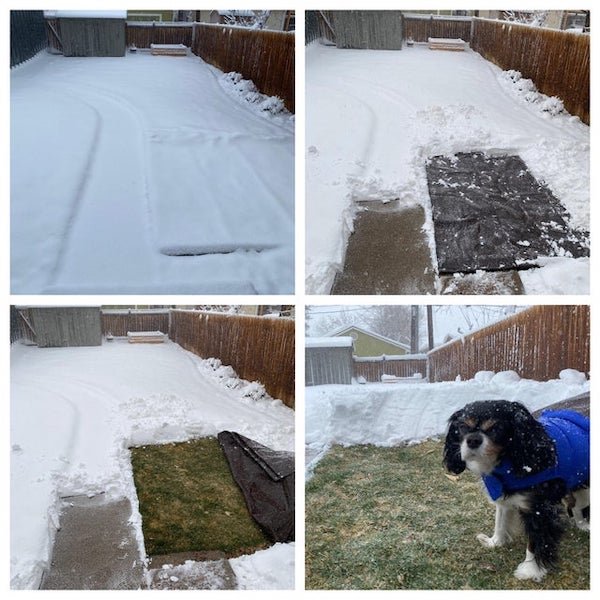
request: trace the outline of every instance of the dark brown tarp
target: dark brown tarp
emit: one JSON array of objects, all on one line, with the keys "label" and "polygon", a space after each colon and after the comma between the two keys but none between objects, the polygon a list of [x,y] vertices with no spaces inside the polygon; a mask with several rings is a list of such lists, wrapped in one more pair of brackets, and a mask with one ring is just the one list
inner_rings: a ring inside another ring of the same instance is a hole
[{"label": "dark brown tarp", "polygon": [[431,198],[439,273],[472,272],[478,270],[503,270],[531,267],[538,257],[565,256],[581,257],[589,255],[589,241],[586,232],[575,230],[569,224],[570,217],[565,209],[548,188],[536,180],[519,156],[488,156],[482,153],[458,153],[454,156],[437,156],[430,158],[426,165],[429,193]]},{"label": "dark brown tarp", "polygon": [[274,450],[234,432],[224,431],[218,434],[218,440],[230,467],[234,479],[240,488],[245,499],[249,512],[267,536],[274,542],[289,542],[295,540],[295,462],[293,453]]}]

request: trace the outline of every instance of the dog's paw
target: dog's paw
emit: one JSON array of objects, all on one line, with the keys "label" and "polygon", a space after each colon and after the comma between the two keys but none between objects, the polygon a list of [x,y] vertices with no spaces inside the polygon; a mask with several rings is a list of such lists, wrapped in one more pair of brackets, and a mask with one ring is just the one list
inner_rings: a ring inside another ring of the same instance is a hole
[{"label": "dog's paw", "polygon": [[502,546],[505,544],[505,540],[501,539],[500,537],[495,535],[490,537],[482,533],[477,534],[476,538],[484,547],[489,548],[494,548]]},{"label": "dog's paw", "polygon": [[531,559],[530,560],[526,560],[519,564],[514,573],[514,577],[520,580],[532,580],[540,583],[547,573],[547,569],[539,566],[535,560]]},{"label": "dog's paw", "polygon": [[585,520],[586,519],[582,519],[580,520],[576,520],[575,523],[577,528],[584,531],[590,532],[591,530],[589,521]]}]

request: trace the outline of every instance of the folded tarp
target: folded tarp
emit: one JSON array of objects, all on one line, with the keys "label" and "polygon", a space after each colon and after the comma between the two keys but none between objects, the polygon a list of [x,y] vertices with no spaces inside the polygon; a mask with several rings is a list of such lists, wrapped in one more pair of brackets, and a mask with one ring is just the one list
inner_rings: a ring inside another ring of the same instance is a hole
[{"label": "folded tarp", "polygon": [[224,431],[218,434],[218,440],[230,467],[234,479],[240,488],[245,499],[249,512],[267,536],[274,542],[289,542],[295,540],[295,475],[294,454],[289,452],[276,451],[234,432]]}]

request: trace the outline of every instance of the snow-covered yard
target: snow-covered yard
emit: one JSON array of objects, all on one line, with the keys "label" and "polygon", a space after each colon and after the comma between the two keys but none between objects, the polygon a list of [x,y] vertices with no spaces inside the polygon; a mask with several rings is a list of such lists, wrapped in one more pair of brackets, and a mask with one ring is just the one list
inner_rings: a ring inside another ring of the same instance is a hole
[{"label": "snow-covered yard", "polygon": [[[429,157],[467,152],[483,152],[491,155],[518,154],[536,179],[547,186],[570,214],[570,226],[589,231],[589,128],[578,119],[558,110],[561,105],[554,99],[543,98],[515,74],[502,71],[475,52],[438,52],[419,44],[396,51],[348,50],[313,43],[306,48],[306,291],[312,294],[329,294],[336,274],[342,269],[347,242],[359,201],[398,202],[400,207],[423,206],[426,218],[424,229],[430,245],[432,264],[436,265],[431,208],[424,165]],[[522,272],[521,280],[526,294],[589,293],[589,260],[560,257],[538,259],[538,268]]]},{"label": "snow-covered yard", "polygon": [[292,293],[294,284],[294,119],[272,99],[261,98],[248,83],[224,74],[197,57],[154,56],[140,51],[121,58],[68,58],[42,53],[11,71],[11,292],[22,293]]},{"label": "snow-covered yard", "polygon": [[346,445],[369,444],[388,446],[415,442],[444,434],[450,415],[468,403],[476,400],[501,399],[521,402],[531,410],[540,409],[570,397],[589,391],[589,382],[584,374],[568,369],[561,373],[561,379],[544,382],[522,379],[512,371],[496,373],[480,372],[473,380],[427,384],[403,384],[325,385],[306,388],[305,431],[307,476],[311,475],[313,468],[332,444]]},{"label": "snow-covered yard", "polygon": [[[261,384],[240,381],[230,367],[223,366],[215,359],[203,360],[170,342],[156,345],[130,344],[123,340],[115,340],[98,347],[43,349],[16,344],[11,348],[11,588],[37,588],[42,573],[51,557],[61,496],[105,494],[108,499],[128,498],[133,508],[132,522],[135,529],[141,556],[145,556],[141,524],[128,449],[132,445],[164,443],[214,435],[223,430],[236,431],[274,449],[294,451],[294,411],[266,395]],[[230,560],[241,589],[294,588],[294,543],[276,545],[264,551]]]}]

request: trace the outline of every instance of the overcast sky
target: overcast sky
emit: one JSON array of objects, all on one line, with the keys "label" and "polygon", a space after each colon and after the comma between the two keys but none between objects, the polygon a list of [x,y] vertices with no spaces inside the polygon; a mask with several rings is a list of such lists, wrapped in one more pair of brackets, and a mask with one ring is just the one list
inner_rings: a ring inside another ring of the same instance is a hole
[{"label": "overcast sky", "polygon": [[[528,307],[477,305],[445,305],[441,306],[435,305],[433,309],[434,342],[436,346],[444,342],[448,336],[455,337],[471,332],[491,323],[499,321],[517,310],[521,310]],[[374,307],[366,305],[344,305],[314,306],[307,307],[310,314],[307,335],[321,337],[333,330],[346,324],[351,324],[368,329],[369,316]],[[423,305],[420,312],[422,321],[426,319],[426,311]],[[423,325],[421,337],[426,339],[426,331]],[[378,332],[385,336],[386,332]]]}]

